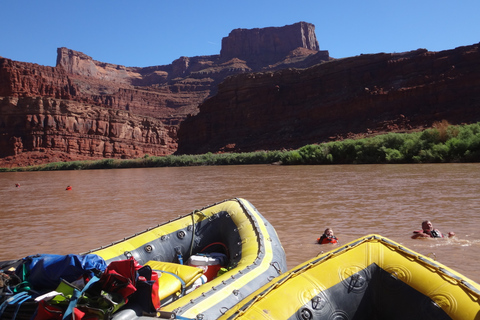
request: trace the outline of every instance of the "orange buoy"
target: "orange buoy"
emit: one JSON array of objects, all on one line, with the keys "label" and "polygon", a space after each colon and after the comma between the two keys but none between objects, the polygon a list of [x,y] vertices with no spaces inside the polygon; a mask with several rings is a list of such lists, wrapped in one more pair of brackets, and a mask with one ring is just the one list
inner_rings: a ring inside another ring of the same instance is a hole
[{"label": "orange buoy", "polygon": [[71,186],[67,186],[66,189],[67,190],[72,190],[72,187]]}]

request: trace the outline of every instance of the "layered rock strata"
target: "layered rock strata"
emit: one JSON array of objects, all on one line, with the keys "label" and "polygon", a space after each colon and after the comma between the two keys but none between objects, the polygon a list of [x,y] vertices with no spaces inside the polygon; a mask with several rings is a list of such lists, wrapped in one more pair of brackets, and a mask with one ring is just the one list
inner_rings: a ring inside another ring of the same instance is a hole
[{"label": "layered rock strata", "polygon": [[[86,54],[66,48],[57,49],[57,67],[48,67],[0,58],[0,157],[16,157],[23,153],[43,151],[63,152],[70,155],[64,159],[73,159],[77,156],[130,158],[149,154],[154,155],[171,154],[176,150],[178,125],[189,115],[197,114],[200,103],[216,93],[218,84],[228,76],[262,70],[276,70],[288,67],[303,67],[330,59],[327,51],[319,51],[313,25],[303,22],[288,26],[249,30],[236,30],[222,41],[222,54],[209,56],[181,57],[168,65],[145,67],[128,67],[96,61]],[[236,42],[240,39],[243,45],[255,50],[239,52]]]},{"label": "layered rock strata", "polygon": [[291,52],[294,48],[304,48],[315,52],[320,50],[318,42],[316,38],[314,25],[304,22],[300,22],[295,24],[283,27],[256,28],[254,29],[236,29],[231,32],[228,37],[222,38],[222,48],[220,54],[221,59],[225,61],[234,58],[245,60],[250,64],[263,67],[277,62],[281,60]]},{"label": "layered rock strata", "polygon": [[94,158],[109,158],[113,157],[130,158],[140,157],[146,154],[153,155],[164,155],[171,154],[176,148],[176,132],[173,127],[168,128],[159,120],[143,116],[134,115],[125,111],[97,107],[93,108],[89,105],[84,103],[44,97],[10,97],[0,100],[0,126],[2,133],[0,137],[0,157],[21,153],[26,150],[33,151],[52,151],[61,152]]},{"label": "layered rock strata", "polygon": [[208,152],[269,150],[300,147],[304,145],[348,137],[363,136],[380,132],[415,130],[431,126],[434,121],[446,120],[453,124],[480,122],[480,50],[478,44],[439,52],[432,52],[422,49],[406,53],[390,54],[385,53],[364,55],[321,63],[306,69],[285,69],[274,72],[243,74],[228,78],[220,85],[217,95],[207,100],[199,107],[200,111],[197,115],[189,117],[181,124],[178,134],[179,142],[177,154],[191,154]]}]

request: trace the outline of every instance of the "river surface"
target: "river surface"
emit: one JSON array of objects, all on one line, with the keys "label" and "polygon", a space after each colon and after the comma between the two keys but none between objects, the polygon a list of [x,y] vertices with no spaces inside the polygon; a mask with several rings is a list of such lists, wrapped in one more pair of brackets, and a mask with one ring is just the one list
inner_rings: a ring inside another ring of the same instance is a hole
[{"label": "river surface", "polygon": [[[81,253],[110,243],[171,219],[225,199],[240,197],[247,199],[260,211],[275,228],[286,252],[289,269],[323,252],[333,249],[336,245],[319,245],[314,243],[326,227],[332,227],[342,245],[368,234],[379,234],[403,245],[412,250],[431,257],[478,283],[480,278],[480,164],[412,164],[408,165],[354,165],[286,166],[264,165],[100,170],[43,172],[0,173],[0,260],[10,260],[38,253]],[[455,231],[457,236],[453,239],[411,240],[412,231],[421,228],[421,221],[430,219],[434,226],[444,233]],[[68,185],[72,186],[72,191],[65,191]]]}]

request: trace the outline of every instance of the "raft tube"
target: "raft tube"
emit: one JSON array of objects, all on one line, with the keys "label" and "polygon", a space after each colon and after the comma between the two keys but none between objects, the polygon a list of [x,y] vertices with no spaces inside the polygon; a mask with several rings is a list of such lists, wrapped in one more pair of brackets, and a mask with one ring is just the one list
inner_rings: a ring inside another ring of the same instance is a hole
[{"label": "raft tube", "polygon": [[370,235],[318,256],[296,267],[273,280],[242,301],[218,319],[291,319],[334,319],[338,320],[355,319],[480,319],[480,285],[432,259],[410,250],[380,235]]},{"label": "raft tube", "polygon": [[[191,256],[214,250],[222,252],[227,256],[225,272],[194,290],[182,296],[174,297],[174,301],[162,306],[156,317],[200,319],[208,320],[217,318],[254,291],[287,270],[285,252],[273,227],[256,209],[248,200],[236,198],[217,203],[206,207],[105,247],[87,252],[96,254],[105,259],[107,264],[113,261],[134,257],[137,262],[142,265],[158,261],[179,263],[180,256],[185,264]],[[127,308],[114,314],[112,318],[118,320],[143,318],[141,311]]]},{"label": "raft tube", "polygon": [[[152,298],[147,295],[145,299],[152,299],[154,310],[145,300],[129,299],[119,310],[106,310],[105,319],[126,320],[161,318],[174,319],[196,319],[211,320],[216,319],[253,292],[287,270],[285,253],[275,230],[250,202],[239,197],[208,206],[103,247],[73,256],[78,259],[89,256],[96,259],[105,266],[121,260],[127,261],[133,258],[140,267],[148,266],[158,274],[158,292],[152,292]],[[32,319],[39,305],[37,297],[55,296],[59,293],[36,284],[47,278],[53,281],[53,287],[60,286],[63,276],[70,276],[73,265],[38,268],[43,272],[36,272],[36,277],[27,270],[25,274],[29,284],[35,284],[35,288],[24,287],[23,282],[14,287],[1,285],[0,293],[0,319]],[[25,271],[23,263],[29,259],[20,259],[0,262],[0,271],[6,270]],[[44,262],[40,254],[38,264],[42,266]]]}]

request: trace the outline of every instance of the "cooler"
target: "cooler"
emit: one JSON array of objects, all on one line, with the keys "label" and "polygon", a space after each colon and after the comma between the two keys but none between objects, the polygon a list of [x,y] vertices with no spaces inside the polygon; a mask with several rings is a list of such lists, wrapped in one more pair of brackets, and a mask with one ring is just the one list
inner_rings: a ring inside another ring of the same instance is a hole
[{"label": "cooler", "polygon": [[225,264],[226,258],[225,254],[217,253],[210,253],[208,254],[200,254],[192,255],[188,260],[188,265],[197,267],[203,269],[203,270],[208,282],[216,277],[219,270]]}]

